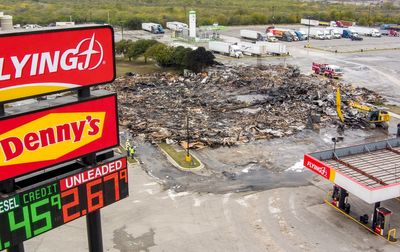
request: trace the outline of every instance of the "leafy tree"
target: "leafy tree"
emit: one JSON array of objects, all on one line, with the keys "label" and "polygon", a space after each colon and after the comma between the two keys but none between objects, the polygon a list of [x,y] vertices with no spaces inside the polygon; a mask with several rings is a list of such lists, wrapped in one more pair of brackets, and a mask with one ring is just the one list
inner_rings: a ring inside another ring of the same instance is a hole
[{"label": "leafy tree", "polygon": [[132,40],[123,40],[116,42],[115,45],[116,54],[123,54],[123,55],[127,54],[129,47],[133,44]]},{"label": "leafy tree", "polygon": [[184,66],[189,69],[195,72],[201,72],[206,67],[214,64],[215,62],[214,61],[215,57],[214,56],[210,51],[206,51],[204,47],[200,47],[186,54],[186,56],[184,60]]},{"label": "leafy tree", "polygon": [[[147,50],[149,48],[156,44],[158,44],[160,43],[155,40],[150,40],[140,39],[131,44],[128,48],[126,56],[128,57],[129,61],[136,59],[144,54]],[[147,61],[147,59],[145,56],[145,61]]]},{"label": "leafy tree", "polygon": [[186,55],[192,51],[192,49],[190,48],[185,48],[182,46],[181,46],[174,48],[174,50],[172,56],[173,65],[179,67],[184,67],[184,62]]},{"label": "leafy tree", "polygon": [[159,44],[155,44],[149,48],[148,49],[145,53],[145,58],[151,58],[155,60],[160,66],[164,67],[173,66],[174,64],[173,57],[174,49],[171,47],[164,45],[166,44],[157,43]]}]

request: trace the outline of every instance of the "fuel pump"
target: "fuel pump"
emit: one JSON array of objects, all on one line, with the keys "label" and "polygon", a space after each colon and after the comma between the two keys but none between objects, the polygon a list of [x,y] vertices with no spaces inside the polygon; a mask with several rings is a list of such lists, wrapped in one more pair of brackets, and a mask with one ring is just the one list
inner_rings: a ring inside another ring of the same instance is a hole
[{"label": "fuel pump", "polygon": [[333,186],[332,200],[331,204],[342,210],[348,214],[350,213],[350,205],[348,202],[348,197],[349,195],[346,190],[336,185]]},{"label": "fuel pump", "polygon": [[375,209],[376,213],[376,218],[373,219],[373,228],[375,232],[383,236],[387,236],[388,232],[390,229],[390,220],[392,213],[392,211],[384,207],[378,207]]}]

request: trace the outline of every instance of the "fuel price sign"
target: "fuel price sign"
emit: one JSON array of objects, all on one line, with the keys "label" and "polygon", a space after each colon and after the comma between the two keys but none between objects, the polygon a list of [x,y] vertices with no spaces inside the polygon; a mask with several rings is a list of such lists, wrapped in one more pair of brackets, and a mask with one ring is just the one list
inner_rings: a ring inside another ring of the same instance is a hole
[{"label": "fuel price sign", "polygon": [[126,157],[120,157],[91,169],[81,170],[75,174],[60,178],[56,181],[25,190],[18,191],[14,194],[7,197],[0,197],[0,250],[6,249],[17,244],[78,218],[103,207],[111,204],[127,197],[129,193],[128,186],[128,175]]}]

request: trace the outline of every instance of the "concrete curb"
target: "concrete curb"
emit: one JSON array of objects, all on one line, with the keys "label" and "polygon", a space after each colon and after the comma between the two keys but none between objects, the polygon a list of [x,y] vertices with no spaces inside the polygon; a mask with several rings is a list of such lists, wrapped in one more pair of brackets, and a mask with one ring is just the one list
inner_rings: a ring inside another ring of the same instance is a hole
[{"label": "concrete curb", "polygon": [[181,166],[165,151],[160,147],[157,145],[158,147],[167,158],[168,161],[174,166],[180,170],[185,171],[199,171],[203,169],[204,167],[204,165],[198,157],[192,154],[192,156],[198,160],[200,164],[199,167],[193,168],[185,168]]}]

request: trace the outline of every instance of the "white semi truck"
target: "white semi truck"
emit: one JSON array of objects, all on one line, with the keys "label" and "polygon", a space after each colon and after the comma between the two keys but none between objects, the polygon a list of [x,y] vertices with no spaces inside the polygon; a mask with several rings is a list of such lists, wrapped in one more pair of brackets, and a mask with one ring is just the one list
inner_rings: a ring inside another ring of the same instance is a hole
[{"label": "white semi truck", "polygon": [[364,36],[377,37],[381,37],[382,34],[380,33],[378,29],[366,27],[354,26],[348,27],[358,33],[359,35]]},{"label": "white semi truck", "polygon": [[330,33],[329,34],[332,36],[333,39],[340,39],[341,37],[341,32],[336,28],[332,27],[328,27],[324,30]]},{"label": "white semi truck", "polygon": [[160,34],[164,33],[164,31],[163,27],[159,24],[155,23],[142,23],[142,29],[149,32],[156,34]]},{"label": "white semi truck", "polygon": [[267,39],[267,34],[260,32],[252,30],[240,30],[240,36],[243,38],[251,40],[262,41],[266,41]]},{"label": "white semi truck", "polygon": [[[325,38],[324,32],[321,29],[311,28],[310,27],[309,32],[310,38],[322,40],[326,39]],[[307,34],[308,34],[308,30],[307,28],[303,28],[299,30],[302,31],[300,32]]]},{"label": "white semi truck", "polygon": [[229,56],[238,58],[243,57],[243,54],[238,45],[233,44],[225,42],[217,41],[210,41],[209,44],[209,49],[210,51],[215,52],[226,55],[230,55]]},{"label": "white semi truck", "polygon": [[188,25],[184,23],[176,21],[171,21],[173,22],[166,22],[166,28],[167,28],[174,31],[182,31],[184,29],[188,29]]}]

